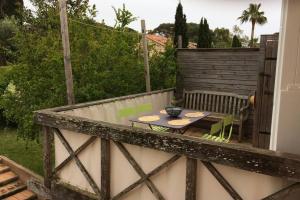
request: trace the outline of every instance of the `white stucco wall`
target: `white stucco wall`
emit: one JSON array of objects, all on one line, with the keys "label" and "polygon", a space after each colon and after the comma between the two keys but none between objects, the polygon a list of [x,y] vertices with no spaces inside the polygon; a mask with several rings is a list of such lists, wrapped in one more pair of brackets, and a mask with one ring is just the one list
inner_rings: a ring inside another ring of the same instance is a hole
[{"label": "white stucco wall", "polygon": [[300,79],[300,0],[283,0],[281,26],[279,43],[279,47],[275,86],[274,102],[271,137],[270,149],[298,154],[300,154]]}]

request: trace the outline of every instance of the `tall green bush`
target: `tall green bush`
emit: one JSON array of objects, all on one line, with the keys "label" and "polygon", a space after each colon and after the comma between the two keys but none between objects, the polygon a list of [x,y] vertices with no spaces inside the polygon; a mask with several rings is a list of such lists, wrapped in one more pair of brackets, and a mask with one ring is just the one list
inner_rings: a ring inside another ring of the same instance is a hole
[{"label": "tall green bush", "polygon": [[209,25],[206,19],[205,18],[201,18],[201,20],[199,26],[198,38],[197,47],[200,48],[211,48],[212,46],[212,33],[210,29],[209,30]]},{"label": "tall green bush", "polygon": [[[3,82],[6,88],[2,93],[0,100],[0,108],[4,110],[4,114],[7,119],[17,123],[19,132],[24,138],[35,139],[39,131],[38,127],[33,124],[33,111],[41,109],[64,105],[66,104],[66,91],[62,47],[60,32],[59,18],[57,4],[46,4],[41,0],[36,0],[38,6],[36,17],[29,14],[25,17],[28,23],[20,28],[20,32],[15,38],[18,45],[18,56],[15,64],[6,76]],[[71,53],[71,57],[74,79],[74,88],[76,103],[90,101],[141,92],[145,91],[143,63],[142,59],[139,55],[139,43],[140,37],[137,32],[129,31],[118,31],[101,24],[95,22],[92,17],[91,8],[83,6],[83,7],[76,5],[76,8],[69,7],[69,28]],[[168,72],[174,65],[170,50],[163,55],[159,55],[151,60],[152,71],[158,71],[158,74],[154,73],[152,84],[156,88],[171,86],[173,82],[168,80],[168,77],[164,83],[157,83],[159,81],[155,76],[163,74],[174,74]],[[83,1],[84,4],[89,1]],[[169,59],[173,62],[170,64]]]},{"label": "tall green bush", "polygon": [[175,18],[175,22],[174,33],[175,33],[174,38],[174,42],[173,42],[175,47],[177,47],[178,40],[178,36],[182,35],[182,47],[185,48],[187,47],[189,42],[188,35],[188,31],[186,15],[183,12],[183,7],[181,3],[179,3],[176,10]]}]

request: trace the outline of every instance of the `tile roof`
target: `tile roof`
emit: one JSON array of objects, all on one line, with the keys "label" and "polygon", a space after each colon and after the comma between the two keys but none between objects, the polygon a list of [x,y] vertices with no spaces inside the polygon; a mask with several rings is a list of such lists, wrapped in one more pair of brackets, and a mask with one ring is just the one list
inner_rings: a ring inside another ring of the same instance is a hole
[{"label": "tile roof", "polygon": [[165,46],[168,40],[168,38],[157,34],[147,34],[146,37],[148,40],[152,40],[151,41],[163,46]]}]

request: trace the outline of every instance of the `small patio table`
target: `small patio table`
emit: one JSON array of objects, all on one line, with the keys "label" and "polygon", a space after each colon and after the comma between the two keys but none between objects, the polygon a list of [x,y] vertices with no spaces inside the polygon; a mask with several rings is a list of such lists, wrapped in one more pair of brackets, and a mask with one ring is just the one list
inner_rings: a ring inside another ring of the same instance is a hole
[{"label": "small patio table", "polygon": [[[148,114],[130,119],[133,127],[135,122],[136,123],[137,123],[149,125],[150,128],[153,129],[153,126],[157,126],[166,128],[171,130],[171,132],[176,133],[183,134],[187,131],[191,124],[192,124],[210,115],[210,112],[197,111],[195,110],[183,109],[181,113],[178,117],[175,118],[170,116],[162,111],[159,111]],[[180,120],[183,119],[188,119],[187,123],[183,125],[173,125],[169,124],[170,121],[175,120]],[[146,117],[149,116],[154,116],[160,118],[154,121],[142,121],[138,119],[141,117]],[[201,116],[195,117],[187,117],[186,114],[191,113],[198,113],[201,112],[202,114]]]}]

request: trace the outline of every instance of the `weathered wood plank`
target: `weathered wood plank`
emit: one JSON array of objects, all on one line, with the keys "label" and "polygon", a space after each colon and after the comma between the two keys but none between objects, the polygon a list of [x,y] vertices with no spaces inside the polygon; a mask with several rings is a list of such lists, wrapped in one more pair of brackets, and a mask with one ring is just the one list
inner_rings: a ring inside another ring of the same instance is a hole
[{"label": "weathered wood plank", "polygon": [[186,165],[186,184],[185,199],[188,200],[196,200],[197,182],[197,159],[187,158]]},{"label": "weathered wood plank", "polygon": [[103,194],[103,200],[109,200],[110,198],[110,167],[111,165],[110,160],[111,156],[110,151],[110,140],[105,139],[101,139],[101,190]]},{"label": "weathered wood plank", "polygon": [[[300,182],[292,184],[291,185],[280,190],[279,191],[264,198],[261,200],[290,200],[297,199],[299,197],[300,193]],[[297,192],[297,194],[293,194]]]},{"label": "weathered wood plank", "polygon": [[204,165],[211,173],[217,180],[228,193],[233,199],[238,200],[242,200],[242,198],[234,189],[222,175],[212,164],[208,162],[202,161],[202,162]]},{"label": "weathered wood plank", "polygon": [[46,126],[43,126],[43,135],[44,133],[43,142],[43,160],[44,178],[44,184],[46,188],[51,189],[51,183],[52,171],[51,152],[52,138],[53,140],[52,133],[52,132],[50,128]]},{"label": "weathered wood plank", "polygon": [[300,180],[300,156],[247,147],[244,146],[220,143],[188,137],[183,135],[177,135],[160,132],[125,126],[91,120],[84,118],[66,115],[59,113],[55,113],[48,110],[35,112],[35,122],[41,125],[64,129],[94,136],[98,136],[102,138],[159,150],[175,154],[182,154],[192,158],[213,162],[230,166],[254,172],[281,177],[285,177],[298,181]]}]

